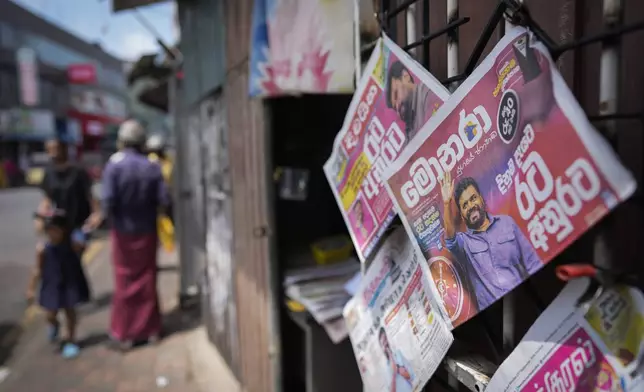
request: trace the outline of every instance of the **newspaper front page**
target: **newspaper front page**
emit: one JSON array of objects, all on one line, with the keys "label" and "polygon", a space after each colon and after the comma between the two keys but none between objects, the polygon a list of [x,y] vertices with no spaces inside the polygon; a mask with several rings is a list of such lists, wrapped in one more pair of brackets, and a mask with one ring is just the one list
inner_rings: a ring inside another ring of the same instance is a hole
[{"label": "newspaper front page", "polygon": [[426,70],[388,38],[384,37],[379,40],[367,65],[346,115],[342,128],[336,137],[332,153],[323,168],[343,216],[360,259],[364,261],[369,256],[396,214],[389,196],[384,188],[382,175],[384,170],[396,159],[407,143],[449,96],[448,91]]},{"label": "newspaper front page", "polygon": [[436,370],[453,341],[449,328],[436,311],[437,303],[433,300],[425,270],[422,266],[423,260],[416,252],[403,229],[399,228],[384,242],[362,280],[357,293],[345,307],[344,314],[351,341],[366,391],[420,391]]},{"label": "newspaper front page", "polygon": [[644,391],[644,375],[642,371],[642,361],[644,354],[644,297],[638,289],[621,286],[608,289],[587,308],[575,306],[577,301],[590,282],[585,278],[568,284],[555,300],[537,320],[517,347],[501,366],[488,385],[487,390],[497,392],[553,392],[557,391],[594,392],[629,392]]},{"label": "newspaper front page", "polygon": [[541,268],[635,191],[636,184],[630,173],[621,165],[609,145],[594,129],[562,78],[543,44],[524,28],[514,28],[505,35],[481,64],[432,117],[384,174],[387,190],[417,250],[426,260],[445,314],[455,328],[495,302]]}]

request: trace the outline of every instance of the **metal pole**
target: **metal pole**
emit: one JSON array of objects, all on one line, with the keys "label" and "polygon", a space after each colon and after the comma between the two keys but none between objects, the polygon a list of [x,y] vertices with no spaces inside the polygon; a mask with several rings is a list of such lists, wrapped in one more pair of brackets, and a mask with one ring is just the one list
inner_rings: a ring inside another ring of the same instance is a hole
[{"label": "metal pole", "polygon": [[[506,17],[505,20],[503,27],[504,31],[504,34],[511,29],[514,26]],[[518,5],[522,5],[524,1],[522,0],[514,0],[514,2]]]},{"label": "metal pole", "polygon": [[[459,72],[458,45],[458,33],[456,28],[447,34],[447,74],[448,78],[457,76]],[[458,0],[447,0],[447,22],[448,24],[457,20],[459,15],[458,6]],[[453,82],[448,88],[453,92],[457,87],[459,82]]]},{"label": "metal pole", "polygon": [[[599,94],[600,98],[599,115],[609,115],[617,113],[619,72],[619,38],[612,38],[603,42],[600,63],[600,83]],[[593,261],[595,265],[610,270],[616,260],[612,254],[610,237],[611,229],[607,226],[614,226],[615,219],[609,216],[599,231],[595,239]],[[616,28],[622,22],[623,10],[622,0],[603,0],[603,23],[605,29]],[[615,136],[616,126],[615,120],[608,120],[603,125],[606,134],[611,139]]]},{"label": "metal pole", "polygon": [[[411,43],[416,42],[417,36],[416,23],[416,4],[414,3],[409,6],[406,11],[406,26],[407,24],[406,33],[406,41],[407,39],[406,45]],[[417,48],[414,48],[409,51],[415,59],[418,60],[417,55]]]},{"label": "metal pole", "polygon": [[360,0],[354,0],[353,4],[354,6],[354,46],[355,68],[355,82],[357,87],[361,78],[361,49],[360,26]]},{"label": "metal pole", "polygon": [[[619,67],[619,49],[618,38],[604,41],[602,47],[600,71],[600,87],[599,92],[600,98],[599,115],[605,115],[615,114],[617,110],[617,103]],[[606,30],[617,27],[621,23],[622,15],[622,0],[603,0],[603,18],[604,26]],[[608,131],[612,134],[615,130],[615,121],[607,121],[605,125]]]},{"label": "metal pole", "polygon": [[[360,0],[353,0],[354,10],[354,46],[355,68],[355,85],[357,90],[361,77],[362,66],[361,61],[361,50],[360,27]],[[361,276],[364,276],[366,269],[365,262],[361,260],[360,265]]]},{"label": "metal pole", "polygon": [[[508,355],[512,352],[515,346],[515,316],[516,290],[509,293],[502,298],[502,310],[503,314],[502,319],[502,336],[503,354]],[[513,24],[506,18],[503,26],[504,30],[504,34],[506,34],[513,28]],[[522,4],[524,0],[515,0],[518,5]],[[527,285],[527,282],[523,283]]]},{"label": "metal pole", "polygon": [[183,266],[188,257],[187,252],[187,245],[183,240],[185,233],[185,223],[184,206],[185,202],[183,180],[180,176],[184,171],[185,161],[186,158],[184,153],[185,143],[183,132],[181,132],[182,115],[179,108],[179,89],[178,82],[175,71],[168,81],[168,88],[169,112],[172,117],[172,129],[175,149],[174,154],[173,187],[175,235],[175,240],[177,244],[177,251],[181,266],[179,297],[180,305],[184,306],[188,277]]},{"label": "metal pole", "polygon": [[[457,76],[459,73],[458,48],[458,29],[454,29],[447,33],[447,78]],[[458,6],[458,0],[447,0],[447,22],[448,24],[457,20],[459,15]],[[453,388],[458,388],[459,382],[455,375],[450,372],[448,375],[448,385]],[[447,86],[452,93],[458,86],[458,82],[454,82]]]}]

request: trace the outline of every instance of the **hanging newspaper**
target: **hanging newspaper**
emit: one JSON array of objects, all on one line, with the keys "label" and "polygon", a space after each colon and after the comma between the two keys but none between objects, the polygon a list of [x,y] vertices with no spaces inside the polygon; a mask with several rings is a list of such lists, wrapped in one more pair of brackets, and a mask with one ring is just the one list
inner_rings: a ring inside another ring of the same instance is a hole
[{"label": "hanging newspaper", "polygon": [[342,128],[336,138],[331,156],[324,166],[324,170],[347,225],[359,257],[363,260],[371,253],[381,236],[396,214],[388,194],[384,189],[382,174],[385,168],[395,160],[406,144],[450,94],[438,81],[392,41],[386,37],[379,40],[368,63],[348,111]]},{"label": "hanging newspaper", "polygon": [[353,3],[345,0],[255,0],[253,14],[250,63],[249,92],[250,96],[275,96],[306,93],[320,94],[352,92],[354,83],[355,58],[353,47]]},{"label": "hanging newspaper", "polygon": [[576,302],[589,284],[586,278],[568,284],[556,299],[537,320],[517,347],[501,366],[488,385],[487,390],[498,392],[536,392],[559,391],[594,392],[598,391],[615,392],[632,392],[644,390],[644,376],[637,365],[641,366],[644,353],[644,296],[637,289],[620,286],[605,291],[590,307],[587,313],[584,308],[576,308]]},{"label": "hanging newspaper", "polygon": [[483,62],[431,119],[385,173],[387,189],[416,248],[426,259],[447,317],[457,326],[500,298],[542,267],[635,190],[635,182],[605,141],[593,128],[557,70],[544,46],[523,28],[515,28],[508,32]]},{"label": "hanging newspaper", "polygon": [[437,305],[432,296],[425,270],[405,231],[401,228],[394,231],[379,250],[362,280],[357,295],[345,306],[344,314],[350,337],[366,391],[420,391],[436,370],[451,344],[453,339],[448,327],[435,310]]}]

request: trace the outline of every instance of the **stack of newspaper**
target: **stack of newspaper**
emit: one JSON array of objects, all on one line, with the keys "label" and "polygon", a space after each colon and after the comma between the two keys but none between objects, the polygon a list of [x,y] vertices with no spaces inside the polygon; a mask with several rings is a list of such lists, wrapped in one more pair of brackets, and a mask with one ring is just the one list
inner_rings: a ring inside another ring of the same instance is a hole
[{"label": "stack of newspaper", "polygon": [[345,289],[345,285],[359,272],[360,264],[356,259],[350,259],[345,262],[324,266],[303,268],[287,271],[283,282],[286,296],[292,300],[298,302],[309,312],[316,322],[324,327],[334,343],[341,341],[348,335],[342,317],[343,308],[351,298],[351,294]]}]

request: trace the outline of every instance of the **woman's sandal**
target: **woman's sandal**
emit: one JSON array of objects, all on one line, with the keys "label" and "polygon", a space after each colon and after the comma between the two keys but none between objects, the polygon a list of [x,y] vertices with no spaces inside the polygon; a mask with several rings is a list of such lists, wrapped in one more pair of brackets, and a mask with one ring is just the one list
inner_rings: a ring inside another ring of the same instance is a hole
[{"label": "woman's sandal", "polygon": [[133,346],[133,342],[131,341],[119,341],[114,339],[110,339],[108,346],[110,348],[115,351],[118,351],[124,353],[130,350]]}]

